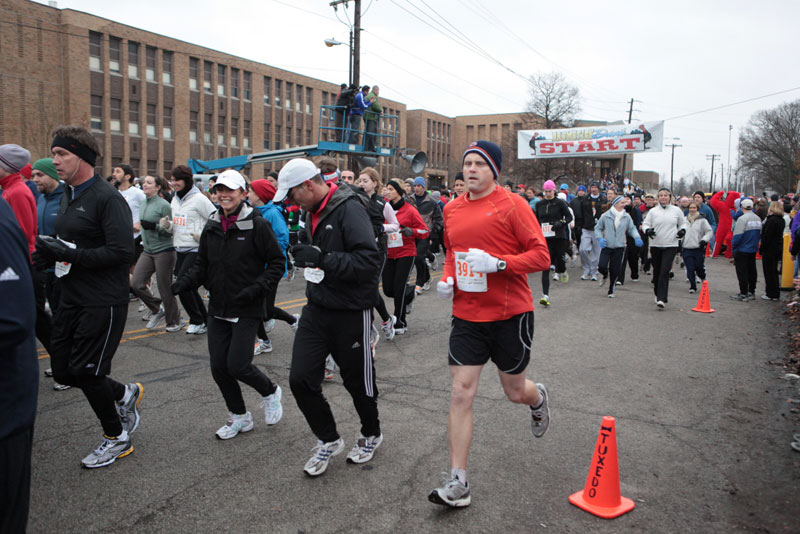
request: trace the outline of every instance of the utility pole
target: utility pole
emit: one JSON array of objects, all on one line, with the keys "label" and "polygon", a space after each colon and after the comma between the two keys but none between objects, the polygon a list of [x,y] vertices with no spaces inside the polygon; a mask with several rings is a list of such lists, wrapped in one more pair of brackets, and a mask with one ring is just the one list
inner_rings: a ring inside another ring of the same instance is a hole
[{"label": "utility pole", "polygon": [[714,173],[714,164],[717,158],[719,158],[722,156],[715,154],[711,154],[713,155],[706,155],[707,161],[710,157],[712,163],[711,164],[711,173],[709,191],[713,193],[714,176],[713,171]]},{"label": "utility pole", "polygon": [[[630,124],[632,119],[632,115],[634,102],[634,98],[631,97],[629,110],[628,115],[628,124]],[[623,153],[622,170],[623,179],[624,179],[627,159],[627,153]]]},{"label": "utility pole", "polygon": [[731,137],[733,126],[729,124],[729,135],[728,156],[727,160],[728,170],[728,189],[730,189],[731,173],[730,157],[731,153]]},{"label": "utility pole", "polygon": [[[350,83],[359,86],[360,72],[360,42],[361,20],[361,0],[354,0],[354,23],[350,31],[351,42],[350,43],[350,50],[351,54],[350,61],[352,74]],[[349,0],[333,0],[328,4],[336,10],[338,5],[343,4],[347,7]]]},{"label": "utility pole", "polygon": [[674,160],[674,156],[675,148],[678,147],[682,147],[682,145],[680,144],[676,144],[672,143],[674,144],[668,145],[665,146],[671,147],[671,156],[670,179],[670,192],[674,191],[673,190],[673,176]]}]

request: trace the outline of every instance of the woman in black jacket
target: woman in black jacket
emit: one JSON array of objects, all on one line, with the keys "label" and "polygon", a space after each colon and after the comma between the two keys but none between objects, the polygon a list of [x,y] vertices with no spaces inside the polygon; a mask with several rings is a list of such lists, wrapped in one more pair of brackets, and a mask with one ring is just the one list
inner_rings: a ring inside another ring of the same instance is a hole
[{"label": "woman in black jacket", "polygon": [[243,382],[257,390],[262,397],[266,424],[275,425],[282,417],[281,388],[273,383],[262,371],[253,365],[253,343],[259,325],[265,313],[264,306],[268,295],[275,292],[284,270],[285,259],[269,223],[254,209],[245,203],[246,187],[244,179],[237,171],[227,170],[220,175],[214,187],[221,208],[211,215],[201,235],[197,261],[190,271],[180,277],[171,287],[174,294],[203,285],[209,289],[210,297],[208,309],[208,344],[212,375],[222,394],[230,414],[229,420],[215,433],[219,439],[229,439],[253,429],[253,417],[246,409],[239,382]]},{"label": "woman in black jacket", "polygon": [[780,294],[778,264],[781,259],[783,250],[783,233],[785,225],[783,208],[781,202],[771,202],[768,209],[768,214],[762,225],[760,249],[759,251],[762,257],[762,266],[765,282],[766,292],[761,298],[765,300],[779,300]]}]

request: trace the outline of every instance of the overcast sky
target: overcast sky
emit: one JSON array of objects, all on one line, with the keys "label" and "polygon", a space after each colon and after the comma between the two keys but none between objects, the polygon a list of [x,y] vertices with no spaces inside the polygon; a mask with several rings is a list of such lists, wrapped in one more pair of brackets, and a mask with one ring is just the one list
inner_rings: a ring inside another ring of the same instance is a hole
[{"label": "overcast sky", "polygon": [[[561,2],[532,2],[528,0],[362,0],[361,83],[380,84],[383,96],[406,103],[409,109],[423,108],[449,116],[523,111],[528,99],[526,77],[536,72],[558,70],[582,91],[582,118],[609,121],[627,119],[628,101],[635,97],[633,121],[666,120],[665,136],[681,138],[675,151],[675,178],[702,168],[711,170],[706,155],[718,153],[727,168],[730,124],[732,129],[730,156],[733,167],[736,163],[737,134],[754,112],[800,98],[797,24],[800,19],[800,2],[793,0],[750,1],[730,0],[651,2],[607,2],[576,0]],[[322,40],[332,37],[346,43],[354,4],[339,7],[338,16],[327,0],[131,1],[59,0],[58,7],[75,9],[182,40],[335,83],[348,80],[348,47],[326,48]],[[659,154],[635,155],[635,168],[670,175],[670,148]],[[717,110],[679,118],[688,114],[795,88],[788,92]]]}]

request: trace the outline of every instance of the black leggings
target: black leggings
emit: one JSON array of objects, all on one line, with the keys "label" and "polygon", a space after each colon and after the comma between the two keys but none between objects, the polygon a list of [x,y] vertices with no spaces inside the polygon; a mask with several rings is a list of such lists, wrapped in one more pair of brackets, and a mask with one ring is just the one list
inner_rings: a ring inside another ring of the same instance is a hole
[{"label": "black leggings", "polygon": [[[205,305],[196,288],[183,291],[178,294],[179,300],[189,316],[189,323],[195,325],[202,325],[206,323],[206,318],[207,314]],[[190,270],[195,263],[198,255],[198,252],[178,252],[174,269],[175,277],[179,278]],[[169,287],[163,290],[168,291]]]},{"label": "black leggings", "polygon": [[208,316],[208,345],[212,375],[222,394],[228,409],[232,414],[243,415],[247,412],[239,381],[252,387],[263,397],[273,394],[277,388],[264,373],[252,364],[253,356],[253,342],[258,326],[262,322],[260,318],[248,318],[242,317],[235,323]]},{"label": "black leggings", "polygon": [[[383,322],[389,321],[391,317],[386,307],[386,305],[382,295],[380,293],[380,289],[377,292],[377,298],[375,308],[378,312]],[[387,260],[387,254],[385,248],[381,251],[382,253],[382,258],[381,267],[379,275],[379,280],[382,276],[383,270],[385,269]]]},{"label": "black leggings", "polygon": [[414,265],[415,257],[410,256],[393,259],[388,259],[382,274],[383,291],[386,296],[394,299],[394,313],[397,319],[396,327],[403,328],[407,327],[406,318],[406,306],[412,302],[414,298],[414,287],[407,284],[409,279],[411,270]]},{"label": "black leggings", "polygon": [[[546,239],[546,240],[551,260],[551,264],[555,266],[555,272],[559,274],[566,272],[566,267],[563,256],[568,242],[566,239],[554,238]],[[542,271],[542,288],[544,296],[549,294],[550,280],[550,269]]]}]

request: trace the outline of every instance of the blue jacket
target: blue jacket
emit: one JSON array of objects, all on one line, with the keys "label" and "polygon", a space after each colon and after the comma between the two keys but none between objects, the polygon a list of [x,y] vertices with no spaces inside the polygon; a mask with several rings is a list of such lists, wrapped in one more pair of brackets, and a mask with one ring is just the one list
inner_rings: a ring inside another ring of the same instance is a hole
[{"label": "blue jacket", "polygon": [[38,234],[55,236],[55,220],[58,213],[62,195],[64,192],[64,184],[59,184],[57,188],[52,192],[48,194],[40,194],[37,200],[37,210]]},{"label": "blue jacket", "polygon": [[364,111],[371,105],[371,102],[367,103],[365,100],[365,96],[362,92],[358,92],[355,97],[355,106],[350,109],[350,115],[363,115]]},{"label": "blue jacket", "polygon": [[733,232],[732,243],[732,250],[734,254],[739,253],[758,253],[761,234],[761,229],[762,225],[761,220],[753,211],[746,211],[736,221]]},{"label": "blue jacket", "polygon": [[[281,207],[277,206],[271,200],[267,204],[257,207],[262,216],[270,225],[285,258],[289,245],[289,232]],[[286,270],[283,271],[285,275]]]},{"label": "blue jacket", "polygon": [[623,210],[622,219],[619,226],[615,226],[615,217],[613,211],[617,210],[612,207],[602,214],[596,224],[594,231],[595,235],[598,239],[602,238],[606,240],[608,248],[621,248],[625,247],[627,243],[626,234],[635,239],[639,238],[639,234],[629,214]]}]

